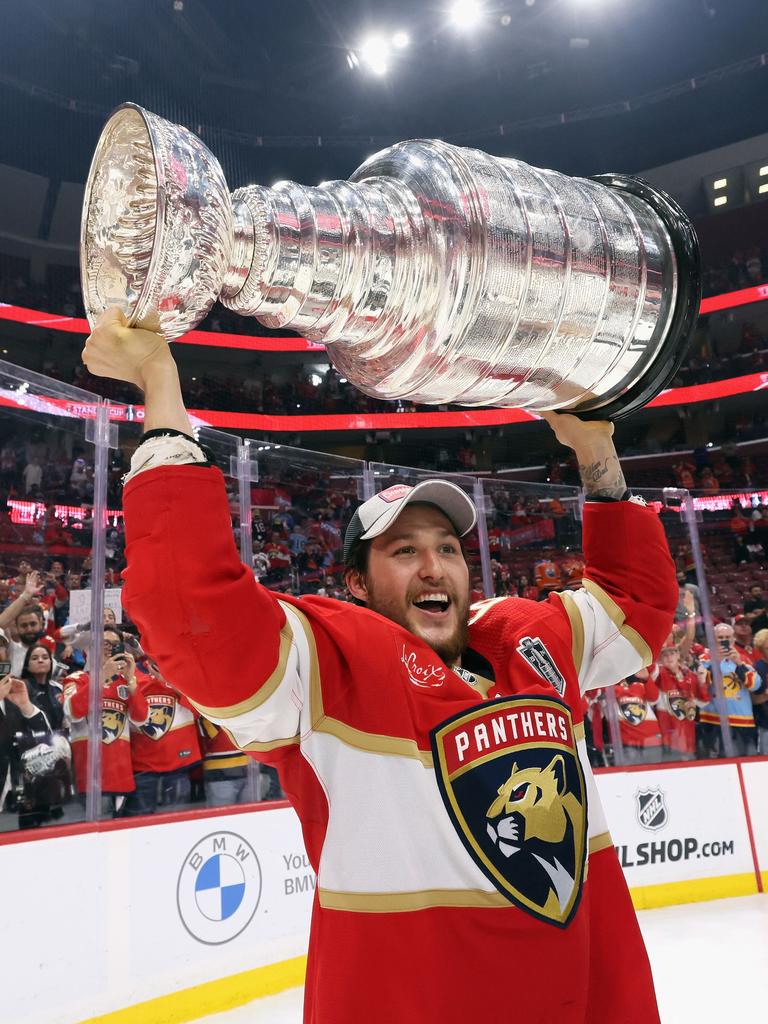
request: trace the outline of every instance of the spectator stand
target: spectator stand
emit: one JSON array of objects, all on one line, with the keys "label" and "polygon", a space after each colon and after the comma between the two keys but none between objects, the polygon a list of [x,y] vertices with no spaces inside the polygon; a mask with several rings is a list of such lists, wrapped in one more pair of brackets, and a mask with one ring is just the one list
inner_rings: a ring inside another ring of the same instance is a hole
[{"label": "spectator stand", "polygon": [[[108,657],[100,638],[101,599],[121,616],[119,598],[125,546],[119,483],[141,434],[141,423],[125,421],[104,431],[107,405],[93,395],[1,363],[0,395],[13,396],[12,404],[0,407],[0,480],[2,487],[0,613],[21,593],[30,569],[46,572],[47,633],[59,676],[85,669],[94,679]],[[678,570],[681,591],[676,626],[668,641],[670,665],[650,665],[620,687],[586,694],[589,752],[599,767],[728,754],[728,699],[743,699],[755,679],[712,655],[714,622],[736,620],[745,609],[746,585],[766,581],[765,549],[760,544],[768,517],[763,490],[743,489],[698,496],[695,510],[686,491],[642,491],[663,523]],[[438,474],[411,467],[358,461],[234,436],[200,426],[198,438],[212,450],[227,482],[233,535],[244,560],[266,587],[299,597],[312,594],[346,600],[341,550],[344,529],[355,507],[373,493],[397,484],[414,484]],[[492,597],[545,599],[551,590],[577,587],[583,573],[580,493],[577,487],[469,474],[442,473],[472,496],[482,516],[466,544],[474,600]],[[131,811],[130,793],[118,802],[104,775],[119,733],[133,757],[134,745],[158,753],[190,720],[172,680],[160,681],[170,692],[157,688],[157,670],[139,646],[132,623],[122,622],[124,646],[137,660],[142,686],[147,685],[147,722],[131,722],[128,708],[88,706],[84,715],[69,708],[63,737],[71,747],[86,741],[89,759],[63,805],[62,821],[94,820]],[[168,784],[162,761],[155,772],[156,811],[202,814],[219,781],[229,805],[278,796],[277,781],[214,736],[195,718],[199,747],[185,762],[186,788]],[[668,742],[670,701],[683,717],[686,749]],[[215,778],[217,759],[234,765],[235,778]],[[680,694],[663,697],[675,689],[661,669],[684,675]],[[1,827],[18,828],[18,813],[5,810]],[[744,651],[750,646],[745,624],[735,621]],[[701,730],[703,712],[715,717],[714,729]],[[71,594],[86,587],[88,614],[82,614],[83,600]],[[131,760],[135,778],[152,769]],[[747,538],[749,561],[736,560]],[[87,701],[98,700],[99,687],[90,687]]]},{"label": "spectator stand", "polygon": [[[78,749],[67,718],[61,721],[62,680],[85,665],[101,647],[101,627],[105,590],[105,558],[97,556],[98,541],[106,538],[107,445],[116,439],[99,396],[0,360],[0,617],[4,650],[0,661],[9,660],[23,718],[18,733],[4,736],[1,763],[6,769],[0,782],[0,831],[59,823],[75,823],[92,814],[93,779],[98,777],[100,746],[91,744],[90,758],[85,758],[85,746]],[[62,631],[70,616],[70,605],[77,605],[84,624],[92,623],[75,646]],[[36,677],[28,668],[27,655],[35,645],[48,651],[49,671]],[[22,702],[27,698],[42,711],[42,718],[28,718]],[[94,701],[98,694],[100,659],[96,658]],[[79,783],[76,787],[75,757],[79,757]],[[10,704],[18,701],[6,695],[6,721]]]}]

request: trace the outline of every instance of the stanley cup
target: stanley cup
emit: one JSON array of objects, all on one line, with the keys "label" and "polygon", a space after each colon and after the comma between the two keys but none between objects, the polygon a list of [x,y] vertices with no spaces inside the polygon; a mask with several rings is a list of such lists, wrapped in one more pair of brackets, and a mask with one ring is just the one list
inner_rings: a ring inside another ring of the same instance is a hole
[{"label": "stanley cup", "polygon": [[290,182],[241,188],[230,195],[219,162],[194,134],[131,103],[114,111],[99,140],[86,187],[81,234],[82,285],[89,322],[110,305],[121,305],[132,324],[154,325],[170,342],[199,324],[217,298],[230,309],[272,328],[288,328],[325,345],[332,364],[357,388],[374,397],[418,402],[568,411],[615,420],[646,404],[666,385],[679,366],[698,313],[700,290],[698,243],[689,220],[670,198],[640,179],[614,174],[578,179],[435,140],[402,142],[370,157],[349,179],[309,187]]}]

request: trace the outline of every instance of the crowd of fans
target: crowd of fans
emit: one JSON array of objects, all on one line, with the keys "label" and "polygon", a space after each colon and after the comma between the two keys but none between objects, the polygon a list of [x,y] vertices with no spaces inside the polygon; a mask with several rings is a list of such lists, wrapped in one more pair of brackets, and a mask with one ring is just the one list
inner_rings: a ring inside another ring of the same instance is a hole
[{"label": "crowd of fans", "polygon": [[[404,402],[391,403],[371,398],[354,388],[330,367],[320,373],[304,367],[288,379],[263,374],[245,379],[232,374],[184,373],[182,382],[188,407],[201,410],[214,409],[282,415],[434,411],[434,407]],[[768,370],[768,331],[751,320],[743,322],[739,342],[724,341],[704,316],[685,363],[672,383],[678,387]],[[78,279],[73,268],[60,268],[63,272],[43,286],[33,285],[11,267],[0,268],[0,301],[80,317],[84,315]],[[738,252],[723,266],[708,269],[705,274],[705,294],[720,293],[768,280],[768,248],[763,252],[756,247],[745,253]],[[91,377],[84,367],[76,367],[74,373],[61,371],[51,359],[42,370],[52,377],[66,377],[67,381],[121,403],[141,402],[139,392],[131,386]],[[237,316],[217,304],[200,326],[201,330],[247,334],[285,334],[267,329],[250,319]]]},{"label": "crowd of fans", "polygon": [[768,369],[768,333],[765,328],[750,320],[745,320],[741,325],[738,338],[725,340],[719,337],[716,327],[706,322],[709,318],[704,317],[699,320],[699,329],[691,343],[686,361],[673,380],[671,386],[685,386],[710,382],[716,380],[761,372]]},{"label": "crowd of fans", "polygon": [[727,260],[704,267],[702,276],[703,292],[704,296],[710,296],[750,287],[765,282],[768,278],[768,246],[755,245],[745,249],[736,250]]},{"label": "crowd of fans", "polygon": [[[52,447],[45,436],[6,435],[0,457],[0,659],[8,670],[0,676],[0,697],[7,711],[0,740],[0,773],[4,778],[0,819],[6,827],[32,827],[81,812],[89,785],[90,623],[72,619],[72,593],[91,584],[93,468],[83,450]],[[717,625],[718,651],[708,650],[693,562],[679,514],[666,512],[667,532],[676,554],[681,592],[676,626],[656,664],[607,691],[590,695],[586,708],[590,755],[596,764],[721,756],[724,752],[715,687],[721,685],[734,745],[738,753],[768,752],[768,706],[764,708],[768,643],[765,591],[768,587],[768,506],[735,503],[731,509],[708,515],[702,526],[711,604]],[[131,816],[206,802],[209,806],[280,795],[278,780],[269,769],[256,769],[233,746],[227,734],[199,715],[141,647],[135,628],[107,609],[101,656],[101,769],[103,814]],[[295,595],[317,594],[347,601],[342,562],[343,529],[359,499],[358,480],[276,460],[266,464],[251,492],[253,573],[266,587]],[[501,482],[488,490],[488,545],[494,595],[544,600],[554,591],[580,586],[584,566],[575,504]],[[763,464],[716,453],[703,463],[681,459],[668,467],[675,483],[710,494],[735,486],[761,486]],[[106,586],[116,608],[125,546],[121,515],[112,511],[106,536]],[[478,539],[466,542],[474,599],[484,598]],[[110,508],[119,511],[119,481],[127,459],[118,453],[110,470]],[[234,534],[240,540],[236,486],[229,484]],[[34,510],[19,523],[19,501]],[[728,586],[734,573],[741,573],[738,591]]]}]

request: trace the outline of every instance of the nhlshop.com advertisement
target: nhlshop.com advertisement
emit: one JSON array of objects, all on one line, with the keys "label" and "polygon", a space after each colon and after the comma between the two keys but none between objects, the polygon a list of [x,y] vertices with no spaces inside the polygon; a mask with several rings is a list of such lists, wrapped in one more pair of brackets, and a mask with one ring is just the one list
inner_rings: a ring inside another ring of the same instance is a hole
[{"label": "nhlshop.com advertisement", "polygon": [[[712,880],[710,896],[725,894],[713,890],[726,885],[737,890],[755,891],[754,865],[736,764],[687,766],[683,768],[661,768],[644,771],[598,774],[597,782],[614,845],[631,890],[672,884],[679,883]],[[703,884],[698,893],[694,885],[689,898],[705,898],[709,887]]]}]

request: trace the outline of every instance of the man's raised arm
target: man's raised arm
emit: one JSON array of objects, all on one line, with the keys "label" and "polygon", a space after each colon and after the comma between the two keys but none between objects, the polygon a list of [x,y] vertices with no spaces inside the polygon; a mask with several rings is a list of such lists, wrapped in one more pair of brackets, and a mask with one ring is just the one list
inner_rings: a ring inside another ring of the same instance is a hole
[{"label": "man's raised arm", "polygon": [[255,749],[293,739],[299,731],[299,708],[303,705],[310,659],[299,613],[257,584],[250,566],[243,565],[233,539],[228,501],[222,476],[196,441],[183,402],[177,369],[165,339],[150,331],[127,327],[121,311],[111,308],[100,317],[82,356],[91,373],[130,382],[145,390],[145,437],[134,452],[124,494],[127,568],[122,602],[141,632],[144,648],[153,655],[165,676],[209,719],[225,726],[240,746],[254,744]]},{"label": "man's raised arm", "polygon": [[547,413],[543,414],[561,443],[575,450],[585,495],[583,541],[586,566],[581,590],[554,595],[552,599],[561,602],[569,617],[573,639],[573,652],[582,691],[610,685],[654,661],[671,630],[678,597],[676,574],[659,516],[628,491],[613,442],[613,424],[605,421],[583,421],[574,415]]}]

